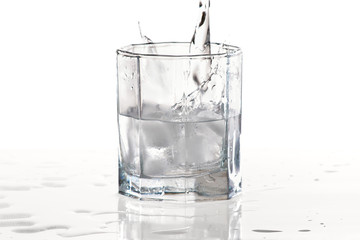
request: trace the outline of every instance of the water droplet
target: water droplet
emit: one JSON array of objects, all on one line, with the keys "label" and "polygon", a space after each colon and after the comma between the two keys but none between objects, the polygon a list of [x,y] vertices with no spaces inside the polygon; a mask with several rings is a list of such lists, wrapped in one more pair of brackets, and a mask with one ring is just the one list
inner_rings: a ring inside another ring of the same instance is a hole
[{"label": "water droplet", "polygon": [[36,223],[32,221],[0,221],[0,227],[19,227],[24,226],[22,227],[28,226],[32,226]]},{"label": "water droplet", "polygon": [[204,23],[206,18],[206,13],[204,10],[202,13],[201,19],[199,25],[200,28]]},{"label": "water droplet", "polygon": [[64,237],[78,237],[90,235],[101,234],[112,233],[114,232],[97,231],[81,231],[83,232],[75,231],[69,231],[62,233],[58,234],[59,236]]},{"label": "water droplet", "polygon": [[79,210],[74,210],[75,213],[91,213],[91,211],[90,210],[78,209]]},{"label": "water droplet", "polygon": [[183,234],[187,233],[190,229],[190,227],[184,227],[186,228],[182,228],[167,230],[163,230],[153,231],[151,232],[155,234],[168,235],[172,235]]},{"label": "water droplet", "polygon": [[4,220],[17,219],[26,218],[30,218],[32,215],[24,213],[8,213],[6,214],[0,214],[0,219]]},{"label": "water droplet", "polygon": [[42,178],[42,180],[47,181],[63,181],[67,180],[67,178],[61,177],[46,177]]},{"label": "water droplet", "polygon": [[43,182],[42,185],[48,187],[59,188],[66,187],[67,185],[59,183],[53,182]]},{"label": "water droplet", "polygon": [[0,186],[0,190],[5,191],[27,191],[31,189],[31,187],[29,186]]},{"label": "water droplet", "polygon": [[281,232],[283,231],[277,230],[269,230],[255,229],[257,230],[252,230],[253,232],[264,233],[272,233]]},{"label": "water droplet", "polygon": [[100,212],[92,214],[95,216],[98,215],[104,215],[113,214],[126,213],[125,211],[116,211],[112,212]]},{"label": "water droplet", "polygon": [[50,230],[65,229],[69,229],[69,227],[68,226],[60,225],[54,225],[50,226],[36,227],[28,228],[24,228],[14,229],[13,232],[20,233],[36,233]]}]

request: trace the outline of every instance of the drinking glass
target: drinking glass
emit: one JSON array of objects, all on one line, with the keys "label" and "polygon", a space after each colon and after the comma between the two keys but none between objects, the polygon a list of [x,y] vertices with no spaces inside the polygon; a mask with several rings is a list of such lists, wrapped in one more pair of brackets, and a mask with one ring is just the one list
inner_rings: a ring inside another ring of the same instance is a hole
[{"label": "drinking glass", "polygon": [[229,199],[241,192],[240,153],[242,70],[242,53],[238,47],[216,43],[210,43],[211,54],[189,54],[189,42],[166,42],[157,43],[132,44],[117,50],[117,67],[118,71],[117,88],[117,101],[119,144],[119,193],[144,200],[202,201],[207,200]]}]

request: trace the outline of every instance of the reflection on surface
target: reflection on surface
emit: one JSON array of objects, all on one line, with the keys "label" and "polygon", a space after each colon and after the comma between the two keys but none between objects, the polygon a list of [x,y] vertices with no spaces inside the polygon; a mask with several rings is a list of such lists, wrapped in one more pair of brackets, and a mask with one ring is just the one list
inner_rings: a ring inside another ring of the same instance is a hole
[{"label": "reflection on surface", "polygon": [[[359,223],[360,212],[359,171],[360,153],[349,166],[342,155],[338,158],[323,157],[312,152],[308,154],[296,152],[260,151],[248,153],[250,161],[245,164],[243,175],[245,182],[240,204],[239,199],[223,201],[184,204],[163,202],[145,202],[128,198],[117,194],[117,185],[116,152],[59,152],[49,151],[19,152],[11,155],[0,152],[0,239],[25,240],[44,239],[59,240],[69,239],[94,240],[124,239],[129,240],[160,239],[240,239],[240,231],[242,240],[312,240],[316,239],[337,240],[341,239],[352,240],[360,240]],[[20,164],[1,164],[1,161],[15,162]]]},{"label": "reflection on surface", "polygon": [[239,198],[224,201],[184,204],[180,203],[152,202],[145,202],[120,196],[118,203],[118,221],[108,224],[118,224],[118,240],[127,239],[220,239],[240,239],[240,230],[241,208]]}]

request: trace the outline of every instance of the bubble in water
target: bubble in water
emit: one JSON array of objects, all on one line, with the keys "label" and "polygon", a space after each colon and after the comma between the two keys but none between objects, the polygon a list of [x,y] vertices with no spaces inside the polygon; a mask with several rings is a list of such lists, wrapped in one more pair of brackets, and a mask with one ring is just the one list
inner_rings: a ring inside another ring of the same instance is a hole
[{"label": "bubble in water", "polygon": [[209,175],[205,176],[205,181],[209,183],[215,182],[215,178],[213,177],[214,176]]}]

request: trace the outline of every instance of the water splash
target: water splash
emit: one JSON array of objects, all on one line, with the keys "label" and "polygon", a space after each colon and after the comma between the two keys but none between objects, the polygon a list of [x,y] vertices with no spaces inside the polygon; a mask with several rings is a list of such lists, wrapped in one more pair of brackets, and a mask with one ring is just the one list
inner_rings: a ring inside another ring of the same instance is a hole
[{"label": "water splash", "polygon": [[148,36],[144,35],[143,35],[141,27],[140,21],[138,21],[138,26],[141,39],[145,42],[149,43],[153,43],[153,42]]},{"label": "water splash", "polygon": [[[210,0],[200,0],[199,5],[199,15],[198,24],[196,25],[194,33],[190,42],[190,53],[195,55],[202,54],[211,54],[210,35],[210,15],[209,17]],[[200,61],[198,62],[193,61],[191,65],[191,73],[193,81],[199,86],[202,91],[207,91],[207,84],[202,84],[206,82],[210,79],[211,64],[211,60],[205,59],[200,59]]]},{"label": "water splash", "polygon": [[[200,0],[199,5],[199,18],[198,23],[195,28],[195,30],[190,43],[190,53],[195,54],[209,54],[211,53],[210,42],[210,19],[209,14],[210,0]],[[198,81],[196,80],[194,79],[194,81]],[[200,84],[199,81],[198,84]]]}]

